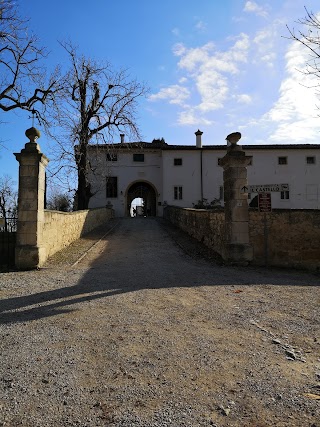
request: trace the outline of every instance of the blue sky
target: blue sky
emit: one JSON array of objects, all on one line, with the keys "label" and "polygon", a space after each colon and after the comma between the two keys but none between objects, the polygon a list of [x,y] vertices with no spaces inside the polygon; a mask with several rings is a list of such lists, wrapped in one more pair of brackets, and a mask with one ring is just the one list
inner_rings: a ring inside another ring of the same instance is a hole
[{"label": "blue sky", "polygon": [[[289,35],[285,26],[298,28],[297,20],[305,16],[304,6],[315,13],[320,12],[319,0],[272,0],[268,1],[228,0],[161,0],[125,0],[114,2],[107,0],[58,0],[47,2],[36,0],[20,0],[18,4],[21,14],[30,18],[29,26],[38,36],[42,44],[51,52],[45,63],[49,69],[58,63],[65,64],[66,56],[57,41],[69,39],[78,45],[80,51],[97,59],[110,61],[115,67],[129,69],[131,76],[145,82],[151,89],[147,99],[141,100],[138,119],[143,141],[150,141],[156,137],[164,137],[169,144],[195,145],[195,130],[203,130],[203,144],[224,144],[226,135],[237,130],[242,133],[241,143],[248,144],[318,143],[320,134],[319,102],[313,89],[307,88],[313,84],[299,70],[303,69],[308,54],[300,45],[284,38]],[[1,130],[0,135],[5,147],[0,150],[0,175],[6,173],[17,179],[18,165],[12,153],[20,151],[26,141],[23,131],[32,125],[27,113],[4,114],[0,112]],[[46,154],[47,140],[44,134],[39,141],[42,151]]]}]

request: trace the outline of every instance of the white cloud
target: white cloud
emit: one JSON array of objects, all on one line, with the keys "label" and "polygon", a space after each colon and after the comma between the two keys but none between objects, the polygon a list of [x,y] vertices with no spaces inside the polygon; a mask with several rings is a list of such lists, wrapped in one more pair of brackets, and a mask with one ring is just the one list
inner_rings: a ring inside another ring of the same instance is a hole
[{"label": "white cloud", "polygon": [[196,78],[196,86],[201,97],[201,102],[198,106],[198,109],[203,112],[207,112],[215,110],[222,108],[229,91],[228,80],[219,73],[209,69],[202,71]]},{"label": "white cloud", "polygon": [[[218,50],[213,42],[209,42],[199,47],[189,48],[181,43],[174,45],[173,50],[174,55],[179,57],[178,67],[184,75],[179,79],[180,85],[173,85],[161,89],[158,94],[151,95],[150,100],[167,100],[172,104],[176,104],[182,106],[184,111],[180,112],[178,119],[179,125],[188,124],[209,124],[212,120],[208,118],[208,114],[212,112],[223,108],[226,102],[231,98],[230,91],[230,86],[234,84],[232,80],[235,75],[241,72],[239,65],[247,62],[250,43],[248,34],[242,33],[237,37],[233,38],[233,43],[228,50],[222,51]],[[237,102],[249,103],[250,99],[249,95],[240,94]],[[196,94],[193,103],[190,102],[191,94],[191,91]],[[188,106],[184,105],[188,98]],[[190,89],[185,88],[187,83]]]},{"label": "white cloud", "polygon": [[211,125],[213,122],[210,120],[204,118],[199,115],[196,110],[192,109],[191,109],[179,113],[177,122],[178,124],[183,126],[188,125]]},{"label": "white cloud", "polygon": [[274,53],[269,53],[271,54],[267,54],[260,57],[260,60],[266,64],[269,68],[273,68],[274,66],[274,62],[276,59],[276,54]]},{"label": "white cloud", "polygon": [[227,51],[217,51],[214,44],[210,42],[200,47],[194,48],[180,48],[180,60],[178,65],[182,70],[186,71],[194,83],[200,97],[201,101],[195,108],[200,112],[205,113],[222,108],[228,96],[230,83],[229,79],[231,75],[239,73],[238,64],[247,60],[249,45],[249,39],[247,35],[242,33],[235,41],[233,46]]},{"label": "white cloud", "polygon": [[186,51],[186,50],[185,46],[181,43],[176,43],[173,47],[173,49],[172,49],[175,56],[179,56],[183,55]]},{"label": "white cloud", "polygon": [[252,102],[252,97],[250,95],[246,94],[239,94],[241,95],[236,95],[236,98],[238,103],[247,104],[251,104]]},{"label": "white cloud", "polygon": [[207,29],[207,24],[204,22],[200,20],[200,22],[199,20],[195,26],[195,28],[201,32],[205,32]]},{"label": "white cloud", "polygon": [[248,35],[242,33],[237,37],[233,46],[227,51],[223,52],[217,51],[213,42],[209,42],[200,47],[187,49],[183,44],[175,45],[173,51],[176,56],[180,56],[181,58],[178,64],[179,68],[192,72],[198,69],[211,69],[222,72],[231,73],[237,73],[238,69],[237,62],[246,62],[250,43]]},{"label": "white cloud", "polygon": [[246,19],[242,16],[234,16],[231,18],[233,22],[238,23],[244,22],[245,20]]},{"label": "white cloud", "polygon": [[193,48],[187,49],[184,45],[180,44],[179,46],[174,46],[174,54],[181,57],[181,58],[178,64],[180,68],[185,69],[190,72],[200,65],[208,61],[211,51],[214,52],[214,43],[210,42],[199,48]]},{"label": "white cloud", "polygon": [[247,1],[245,4],[244,9],[243,9],[245,12],[254,13],[259,16],[266,17],[268,16],[268,14],[266,10],[264,8],[253,1]]},{"label": "white cloud", "polygon": [[[232,48],[231,50],[233,54],[235,59],[236,59],[238,54],[240,53],[247,52],[247,49],[248,51],[250,43],[248,34],[242,33],[235,39],[237,40],[235,44]],[[239,61],[241,61],[241,58],[238,58]]]},{"label": "white cloud", "polygon": [[262,62],[270,68],[273,68],[276,60],[277,60],[277,52],[279,44],[279,40],[281,40],[281,35],[279,34],[279,30],[283,31],[284,22],[277,20],[275,20],[268,26],[258,31],[253,39],[253,43],[257,50],[255,58],[254,63]]},{"label": "white cloud", "polygon": [[291,43],[286,54],[286,78],[282,81],[279,91],[279,98],[268,113],[264,115],[262,120],[274,125],[274,130],[270,138],[274,141],[281,142],[307,142],[315,139],[319,135],[320,127],[316,106],[319,101],[313,87],[315,83],[313,78],[298,71],[304,69],[308,57],[308,53],[303,46],[297,43]]},{"label": "white cloud", "polygon": [[177,36],[178,38],[180,35],[180,30],[177,28],[173,28],[171,31],[173,35]]},{"label": "white cloud", "polygon": [[175,104],[183,106],[185,105],[185,101],[190,97],[190,92],[188,88],[182,86],[176,85],[171,85],[171,86],[164,88],[163,88],[156,94],[154,94],[150,95],[149,100],[153,101],[160,100],[168,100],[170,104]]}]

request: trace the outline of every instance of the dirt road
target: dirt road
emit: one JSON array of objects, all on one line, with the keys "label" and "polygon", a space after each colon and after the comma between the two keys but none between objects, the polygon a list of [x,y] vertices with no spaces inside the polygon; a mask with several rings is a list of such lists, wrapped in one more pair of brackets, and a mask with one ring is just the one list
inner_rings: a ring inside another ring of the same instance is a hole
[{"label": "dirt road", "polygon": [[320,378],[319,277],[302,272],[219,266],[198,256],[198,247],[161,221],[147,218],[130,218],[122,220],[74,266],[61,261],[68,259],[68,252],[57,262],[49,263],[48,268],[35,272],[4,273],[0,275],[0,355],[0,426],[175,426],[211,426],[254,427],[279,426],[320,427]]}]

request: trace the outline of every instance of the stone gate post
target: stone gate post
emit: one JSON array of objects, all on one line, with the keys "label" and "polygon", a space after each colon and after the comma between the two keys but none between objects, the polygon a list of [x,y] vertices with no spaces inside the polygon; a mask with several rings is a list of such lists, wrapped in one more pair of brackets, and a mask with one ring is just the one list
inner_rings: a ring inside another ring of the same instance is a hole
[{"label": "stone gate post", "polygon": [[225,215],[225,244],[223,257],[227,262],[239,264],[245,264],[253,259],[253,249],[249,242],[249,216],[247,196],[247,190],[243,187],[247,187],[247,167],[252,157],[246,156],[241,146],[236,143],[241,138],[241,134],[237,132],[228,136],[227,140],[230,144],[227,148],[227,154],[220,160],[220,164],[223,168],[224,193]]},{"label": "stone gate post", "polygon": [[47,157],[40,151],[40,148],[36,141],[40,136],[40,131],[33,127],[26,131],[26,135],[30,141],[25,144],[25,148],[19,153],[13,153],[19,163],[19,180],[18,203],[18,214],[17,237],[15,256],[15,264],[18,269],[32,269],[41,266],[45,260],[45,248],[41,246],[44,218],[45,171],[45,169],[49,161]]}]

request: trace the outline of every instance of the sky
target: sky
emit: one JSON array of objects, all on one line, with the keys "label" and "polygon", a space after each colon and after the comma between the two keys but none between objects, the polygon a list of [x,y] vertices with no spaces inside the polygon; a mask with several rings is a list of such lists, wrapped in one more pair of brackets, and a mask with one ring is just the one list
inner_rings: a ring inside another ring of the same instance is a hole
[{"label": "sky", "polygon": [[[47,2],[36,0],[17,0],[20,14],[29,18],[29,26],[50,53],[46,61],[46,67],[50,70],[58,63],[65,64],[66,57],[58,41],[70,40],[79,47],[80,52],[97,60],[108,61],[116,68],[128,68],[131,77],[143,82],[150,88],[148,96],[140,101],[137,120],[141,131],[142,141],[151,142],[153,138],[164,138],[168,144],[185,145],[195,145],[195,130],[203,131],[202,141],[204,145],[214,145],[225,144],[225,137],[232,132],[239,131],[242,135],[241,144],[275,144],[318,143],[320,135],[320,120],[317,107],[320,103],[311,80],[301,72],[308,58],[308,53],[300,44],[288,39],[289,34],[286,25],[299,30],[298,19],[305,16],[304,5],[309,11],[320,13],[320,0],[198,0],[120,0],[116,1],[102,0],[58,0]],[[18,164],[12,153],[21,151],[27,140],[23,132],[33,124],[27,112],[5,114],[0,112],[0,139],[4,147],[0,148],[0,176],[7,174],[18,181]],[[49,142],[43,134],[38,143],[45,154]]]}]

